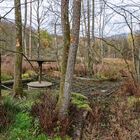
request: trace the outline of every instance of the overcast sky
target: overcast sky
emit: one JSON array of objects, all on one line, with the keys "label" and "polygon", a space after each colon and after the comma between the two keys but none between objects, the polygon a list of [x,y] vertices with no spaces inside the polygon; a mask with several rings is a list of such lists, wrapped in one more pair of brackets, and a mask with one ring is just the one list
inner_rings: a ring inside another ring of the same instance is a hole
[{"label": "overcast sky", "polygon": [[[125,15],[130,24],[131,19],[130,21],[131,17],[133,22],[133,30],[139,30],[140,16],[140,0],[107,0],[107,5],[105,5],[105,11],[103,11],[101,18],[100,15],[100,5],[101,7],[100,1],[102,0],[96,0],[95,5],[95,32],[96,36],[97,36],[101,35],[99,33],[100,19],[102,22],[101,26],[102,25],[103,27],[103,18],[104,20],[104,31],[103,35],[106,36],[107,36],[124,33],[128,33],[130,32],[128,26],[126,25],[124,17],[122,15]],[[49,11],[50,12],[47,12],[46,17],[42,17],[44,18],[44,20],[41,27],[47,30],[51,33],[53,33],[53,22],[58,18],[57,14],[59,15],[60,9],[60,5],[55,5],[55,1],[59,2],[57,1],[59,0],[44,0],[46,1],[42,4],[42,8],[40,8],[40,14],[45,7],[46,11],[47,11],[50,5],[50,4],[54,4],[55,9],[53,10],[58,11],[59,11],[55,14]],[[4,2],[0,3],[0,15],[2,16],[13,7],[14,0],[4,0]],[[36,13],[35,11],[36,7],[34,2],[33,7],[33,26],[34,28],[37,27],[36,22]],[[5,17],[9,20],[14,21],[14,9]],[[24,22],[24,5],[22,5],[22,16]],[[58,24],[57,32],[60,33],[61,33],[61,29],[59,25]],[[121,15],[117,13],[113,10],[114,8],[117,12],[121,13]],[[127,11],[124,12],[124,11],[120,6],[127,10]],[[130,13],[134,13],[132,17]],[[24,3],[24,0],[21,0],[22,3]],[[29,19],[29,11],[28,13],[28,19]],[[29,24],[29,20],[28,20],[28,24]],[[111,6],[113,9],[110,8]],[[72,0],[70,0],[71,3]],[[86,6],[86,1],[85,4]]]}]

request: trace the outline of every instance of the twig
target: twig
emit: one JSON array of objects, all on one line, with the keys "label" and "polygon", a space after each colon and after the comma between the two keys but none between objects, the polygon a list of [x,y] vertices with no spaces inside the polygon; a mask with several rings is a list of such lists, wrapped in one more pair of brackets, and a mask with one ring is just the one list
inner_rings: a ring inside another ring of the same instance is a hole
[{"label": "twig", "polygon": [[28,61],[32,68],[35,72],[37,75],[38,73],[30,61],[27,57],[23,52],[19,52],[7,49],[6,49],[2,47],[0,47],[2,49],[6,51],[8,51],[14,53],[18,53],[22,55],[23,55],[24,58]]}]

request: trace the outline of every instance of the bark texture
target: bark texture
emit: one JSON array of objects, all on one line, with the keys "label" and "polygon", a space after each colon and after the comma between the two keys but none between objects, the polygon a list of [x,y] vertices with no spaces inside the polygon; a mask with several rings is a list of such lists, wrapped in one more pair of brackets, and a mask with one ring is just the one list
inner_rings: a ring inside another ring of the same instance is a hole
[{"label": "bark texture", "polygon": [[87,23],[88,21],[87,26],[88,24],[87,31],[87,42],[88,56],[88,73],[89,77],[92,76],[93,72],[93,68],[92,57],[91,41],[90,28],[90,10],[91,12],[90,7],[90,0],[87,0],[87,19],[88,19]]},{"label": "bark texture", "polygon": [[23,34],[23,38],[24,50],[26,57],[28,55],[27,50],[27,44],[26,37],[27,39],[26,35],[26,31],[27,21],[27,0],[23,1],[25,2],[25,6],[24,19],[24,23]]},{"label": "bark texture", "polygon": [[29,57],[31,60],[32,56],[32,0],[30,0],[30,25],[29,38]]},{"label": "bark texture", "polygon": [[81,0],[74,0],[73,3],[73,17],[72,28],[71,39],[71,43],[69,51],[67,67],[66,71],[64,87],[64,97],[62,105],[60,108],[60,113],[62,117],[65,117],[67,115],[68,111],[69,104],[70,102],[71,92],[71,88],[73,77],[74,69],[76,58],[77,51],[79,42],[79,36],[80,24],[81,8]]},{"label": "bark texture", "polygon": [[14,74],[14,83],[13,88],[14,96],[22,96],[23,94],[22,79],[22,53],[21,55],[22,51],[22,27],[21,12],[20,0],[14,0],[15,8],[15,16],[16,32],[16,52],[20,52],[18,53],[16,53],[15,56]]},{"label": "bark texture", "polygon": [[69,17],[69,0],[61,0],[61,20],[63,35],[63,44],[64,42],[63,51],[62,61],[61,68],[61,74],[60,89],[58,104],[57,105],[58,109],[59,109],[60,105],[61,107],[64,101],[64,89],[63,91],[64,87],[65,76],[66,70],[68,57],[70,42],[70,32]]},{"label": "bark texture", "polygon": [[42,1],[38,0],[37,3],[37,37],[38,41],[37,48],[37,58],[40,58],[40,49],[41,45],[40,38],[40,30],[41,24],[40,11],[40,6]]}]

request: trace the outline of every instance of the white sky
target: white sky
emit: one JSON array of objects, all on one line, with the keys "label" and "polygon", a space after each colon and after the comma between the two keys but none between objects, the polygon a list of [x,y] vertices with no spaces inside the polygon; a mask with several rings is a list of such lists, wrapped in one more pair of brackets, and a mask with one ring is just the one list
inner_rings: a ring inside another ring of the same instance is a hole
[{"label": "white sky", "polygon": [[[103,21],[103,17],[106,23],[107,21],[107,23],[104,27],[104,35],[108,36],[116,34],[127,33],[129,32],[129,29],[125,22],[124,17],[120,15],[115,12],[113,12],[113,10],[106,5],[105,11],[101,18]],[[131,21],[130,20],[131,16],[130,17],[130,13],[132,13],[139,19],[137,19],[134,17],[132,17],[133,22],[133,29],[135,30],[139,30],[140,28],[140,0],[107,0],[107,4],[112,7],[115,8],[116,11],[122,13],[120,14],[124,14],[124,11],[118,6],[125,6],[125,9],[129,11],[127,13],[126,11],[127,20]],[[53,33],[53,24],[58,17],[54,13],[50,12],[48,12],[44,18],[43,16],[44,22],[43,20],[42,28],[46,29],[50,32]],[[102,1],[100,0],[96,0],[95,5],[96,12],[95,16],[95,33],[98,37],[99,35],[99,31],[100,17],[99,12],[100,14],[100,8],[99,1]],[[13,7],[14,1],[15,0],[4,0],[4,2],[0,3],[0,15],[2,16]],[[52,4],[56,1],[58,2],[58,0],[49,0],[45,0],[40,11],[41,12],[44,6],[45,6],[47,11],[48,6],[51,10],[50,4]],[[33,10],[33,27],[36,27],[36,18],[35,5],[34,3]],[[6,17],[7,19],[15,21],[14,20],[14,8]],[[54,11],[58,11],[59,9],[59,12],[55,13],[59,15],[60,9],[60,4],[59,6],[54,5],[55,8]],[[22,16],[24,22],[23,14],[24,16],[24,6],[22,6]],[[57,31],[59,34],[61,31],[61,30],[60,26],[58,26]],[[29,19],[29,11],[28,13],[28,19]],[[24,2],[24,0],[20,0],[23,2]],[[29,24],[29,20],[28,20],[28,24]],[[71,3],[72,0],[70,0]]]}]

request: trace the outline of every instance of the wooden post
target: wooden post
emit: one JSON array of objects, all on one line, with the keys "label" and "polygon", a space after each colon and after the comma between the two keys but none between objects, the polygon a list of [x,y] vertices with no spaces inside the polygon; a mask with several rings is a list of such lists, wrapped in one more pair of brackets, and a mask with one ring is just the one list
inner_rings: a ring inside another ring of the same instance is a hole
[{"label": "wooden post", "polygon": [[39,77],[38,78],[40,84],[42,80],[42,62],[39,62],[38,60],[39,70]]}]

